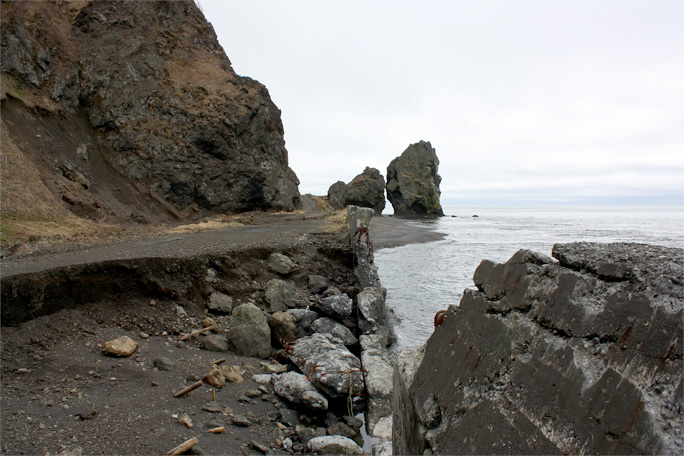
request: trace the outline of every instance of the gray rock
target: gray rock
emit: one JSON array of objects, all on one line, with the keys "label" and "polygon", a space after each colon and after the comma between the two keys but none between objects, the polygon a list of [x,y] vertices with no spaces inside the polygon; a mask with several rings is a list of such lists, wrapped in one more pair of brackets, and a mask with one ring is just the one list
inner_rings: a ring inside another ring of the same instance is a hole
[{"label": "gray rock", "polygon": [[440,193],[439,186],[442,178],[437,174],[439,162],[435,150],[429,142],[421,141],[411,145],[398,157],[391,162],[387,169],[387,196],[393,206],[395,215],[444,215],[440,203]]},{"label": "gray rock", "polygon": [[254,424],[248,417],[244,415],[239,414],[233,416],[232,419],[233,424],[240,427],[248,427]]},{"label": "gray rock", "polygon": [[295,317],[289,313],[283,312],[276,312],[268,317],[268,322],[271,332],[273,340],[280,345],[283,346],[296,338],[297,334],[297,327],[295,323]]},{"label": "gray rock", "polygon": [[311,327],[314,321],[321,317],[320,313],[307,309],[290,309],[285,313],[292,315],[295,319],[295,323],[297,327],[297,337],[303,337],[309,335],[314,332]]},{"label": "gray rock", "polygon": [[154,366],[158,368],[160,370],[169,371],[173,370],[175,366],[175,362],[170,359],[171,358],[165,357],[158,357],[160,358],[155,358],[153,361]]},{"label": "gray rock", "polygon": [[[392,413],[392,381],[394,369],[394,365],[390,358],[389,354],[385,347],[379,348],[370,348],[362,349],[361,354],[361,360],[366,372],[365,380],[367,400],[366,414],[367,426],[371,431],[381,418]],[[373,336],[362,336],[362,338],[368,338]]]},{"label": "gray rock", "polygon": [[351,396],[355,402],[363,395],[364,383],[360,360],[353,354],[337,339],[325,334],[314,334],[298,339],[291,347],[288,356],[309,379],[315,385],[330,396],[335,397],[341,396],[346,397]]},{"label": "gray rock", "polygon": [[334,209],[338,210],[342,209],[346,207],[347,193],[347,188],[346,184],[342,181],[337,181],[329,187],[327,195],[330,204]]},{"label": "gray rock", "polygon": [[226,336],[214,334],[203,336],[200,342],[200,347],[205,350],[219,352],[225,352],[229,351],[228,339]]},{"label": "gray rock", "polygon": [[308,275],[308,286],[310,291],[315,294],[319,294],[323,292],[327,289],[329,285],[328,281],[325,277],[318,275]]},{"label": "gray rock", "polygon": [[355,439],[359,434],[353,429],[344,423],[339,422],[332,425],[327,428],[327,433],[332,436],[333,435],[338,435],[346,437],[350,439]]},{"label": "gray rock", "polygon": [[236,353],[246,356],[254,356],[262,358],[267,358],[272,354],[271,341],[271,336],[267,318],[263,312],[257,307],[250,303],[245,303],[235,308],[233,312],[233,316],[230,327],[229,338],[232,345]]},{"label": "gray rock", "polygon": [[272,279],[266,284],[265,299],[269,303],[271,312],[284,312],[290,307],[296,307],[295,300],[296,299],[294,290],[289,282],[279,279]]},{"label": "gray rock", "polygon": [[363,454],[363,449],[354,441],[346,437],[336,435],[334,436],[325,436],[313,438],[307,442],[307,448],[309,451],[326,454],[353,455],[359,455]]},{"label": "gray rock", "polygon": [[306,376],[295,372],[287,372],[279,375],[274,375],[272,382],[276,394],[285,399],[291,402],[303,405],[313,410],[327,410],[328,406],[328,401],[314,385],[308,380]]},{"label": "gray rock", "polygon": [[295,430],[297,437],[301,442],[305,444],[314,437],[318,437],[326,435],[326,430],[324,427],[314,428],[309,427],[299,424],[301,425],[296,425]]},{"label": "gray rock", "polygon": [[294,271],[297,267],[295,263],[288,257],[282,254],[278,253],[273,253],[269,256],[268,261],[269,267],[274,271],[281,275],[285,275],[289,274]]},{"label": "gray rock", "polygon": [[343,293],[338,295],[331,296],[321,299],[316,303],[315,307],[322,312],[335,318],[339,319],[343,319],[347,318],[351,315],[353,302],[349,296]]},{"label": "gray rock", "polygon": [[369,287],[374,287],[379,288],[380,284],[377,272],[377,268],[374,263],[374,259],[372,243],[369,229],[369,225],[374,213],[372,209],[353,206],[349,206],[347,212],[347,223],[349,227],[350,241],[355,261],[354,272],[362,288]]},{"label": "gray rock", "polygon": [[280,418],[280,422],[290,427],[294,427],[300,424],[299,416],[297,412],[291,409],[287,408],[283,408],[279,410]]},{"label": "gray rock", "polygon": [[209,311],[228,314],[232,312],[233,301],[231,297],[219,292],[214,292],[210,295],[207,307],[208,307]]},{"label": "gray rock", "polygon": [[372,456],[392,456],[393,454],[392,445],[392,441],[385,441],[372,446]]},{"label": "gray rock", "polygon": [[531,454],[583,453],[588,454],[680,454],[684,448],[684,426],[682,422],[683,349],[677,341],[684,330],[684,250],[637,244],[607,244],[574,243],[553,246],[555,261],[522,249],[503,265],[483,260],[474,275],[478,290],[466,290],[458,308],[450,308],[444,320],[427,342],[423,361],[417,359],[411,364],[400,361],[395,369],[393,432],[394,452],[400,454],[413,454],[436,450],[442,455],[462,451],[470,453],[495,453],[505,446],[508,453]]},{"label": "gray rock", "polygon": [[339,339],[347,346],[358,344],[358,339],[353,334],[349,328],[338,322],[328,317],[323,317],[318,319],[312,324],[311,329],[316,333],[328,334]]},{"label": "gray rock", "polygon": [[376,287],[369,287],[362,290],[357,297],[359,329],[364,335],[377,334],[383,336],[385,346],[390,345],[396,338],[394,332],[392,321],[392,317],[386,305],[384,289],[382,290]]}]

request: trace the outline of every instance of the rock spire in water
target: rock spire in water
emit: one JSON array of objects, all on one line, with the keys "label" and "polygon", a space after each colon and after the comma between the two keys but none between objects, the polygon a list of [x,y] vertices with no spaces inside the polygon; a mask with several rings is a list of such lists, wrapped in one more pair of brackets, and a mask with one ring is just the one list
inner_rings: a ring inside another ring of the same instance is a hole
[{"label": "rock spire in water", "polygon": [[439,186],[442,178],[438,175],[439,160],[430,142],[422,141],[411,145],[398,157],[391,162],[387,169],[387,197],[393,206],[395,215],[444,215],[440,202],[440,193]]}]

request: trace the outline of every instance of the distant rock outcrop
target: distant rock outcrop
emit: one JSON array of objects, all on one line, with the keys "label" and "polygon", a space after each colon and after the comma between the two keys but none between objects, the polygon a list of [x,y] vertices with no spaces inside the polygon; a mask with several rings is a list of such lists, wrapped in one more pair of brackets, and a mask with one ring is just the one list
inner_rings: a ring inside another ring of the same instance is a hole
[{"label": "distant rock outcrop", "polygon": [[684,385],[683,374],[684,250],[637,244],[605,244],[577,243],[556,245],[552,255],[559,261],[522,249],[503,265],[483,260],[473,277],[478,290],[466,290],[458,309],[452,306],[423,349],[404,352],[396,365],[394,389],[394,454],[455,454],[684,454]]},{"label": "distant rock outcrop", "polygon": [[[79,191],[89,193],[112,213],[119,215],[148,211],[153,204],[179,217],[184,209],[224,212],[277,208],[291,211],[299,206],[298,178],[289,167],[279,109],[273,103],[266,88],[258,82],[235,73],[212,28],[194,1],[3,2],[2,32],[3,120],[8,106],[8,131],[18,145],[25,145],[27,158],[40,162],[43,169],[79,184],[71,175],[94,185],[80,185]],[[40,139],[22,131],[22,122],[57,122],[43,113],[57,113],[73,134]],[[14,113],[22,104],[28,110]],[[21,103],[4,105],[7,100]]]},{"label": "distant rock outcrop", "polygon": [[440,203],[440,193],[439,186],[442,178],[438,175],[439,162],[435,150],[429,142],[421,141],[409,146],[402,154],[391,162],[387,169],[387,197],[393,206],[395,215],[444,215]]},{"label": "distant rock outcrop", "polygon": [[341,209],[350,205],[373,208],[376,214],[381,214],[385,207],[386,202],[385,197],[385,181],[380,171],[374,168],[366,167],[364,171],[353,179],[349,184],[339,181],[333,184],[328,191],[328,196],[331,206],[336,209]]}]

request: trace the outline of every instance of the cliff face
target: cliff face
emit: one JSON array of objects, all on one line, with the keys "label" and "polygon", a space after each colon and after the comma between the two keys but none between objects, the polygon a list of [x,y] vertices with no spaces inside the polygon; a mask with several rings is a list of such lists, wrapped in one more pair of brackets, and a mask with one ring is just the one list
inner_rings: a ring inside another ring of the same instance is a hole
[{"label": "cliff face", "polygon": [[[2,2],[3,119],[11,138],[42,171],[68,181],[52,188],[64,202],[64,187],[77,183],[75,192],[95,199],[104,212],[124,216],[136,211],[154,217],[150,205],[158,207],[157,214],[186,215],[188,210],[237,211],[272,208],[292,210],[299,206],[298,179],[288,165],[280,113],[263,84],[235,74],[211,27],[193,1],[88,1],[82,2]],[[38,139],[32,125],[45,127],[51,137]]]},{"label": "cliff face", "polygon": [[555,245],[553,255],[558,261],[527,251],[519,251],[504,265],[483,261],[473,277],[478,290],[467,290],[458,308],[451,308],[422,351],[406,352],[395,370],[394,405],[394,454],[422,454],[427,447],[440,454],[681,454],[684,449],[684,416],[682,347],[684,296],[684,250],[634,244],[578,244]]}]

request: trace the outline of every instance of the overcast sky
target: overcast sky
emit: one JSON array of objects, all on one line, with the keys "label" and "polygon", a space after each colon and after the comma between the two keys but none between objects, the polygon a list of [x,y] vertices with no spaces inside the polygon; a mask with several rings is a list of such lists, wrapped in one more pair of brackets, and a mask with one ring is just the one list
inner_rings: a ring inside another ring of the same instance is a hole
[{"label": "overcast sky", "polygon": [[385,176],[388,163],[420,139],[432,142],[440,161],[442,205],[503,204],[684,204],[684,1],[631,0],[458,1],[200,0],[201,7],[212,25],[236,72],[264,83],[282,114],[290,165],[301,180],[300,192],[324,195],[336,180],[348,182],[367,166],[378,168]]}]

